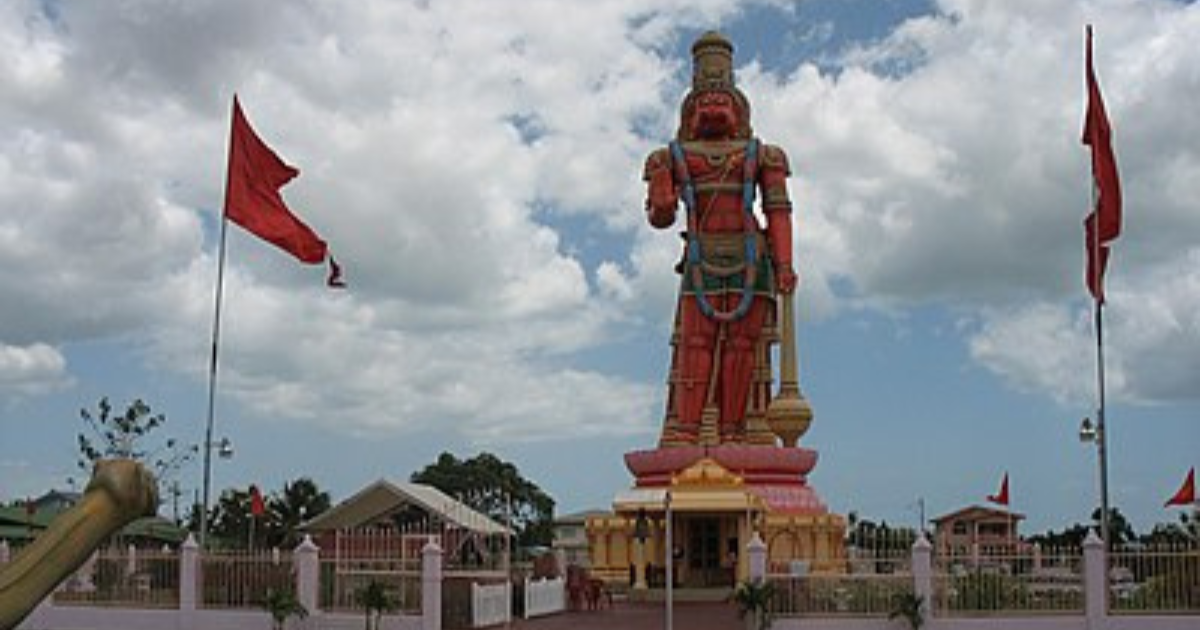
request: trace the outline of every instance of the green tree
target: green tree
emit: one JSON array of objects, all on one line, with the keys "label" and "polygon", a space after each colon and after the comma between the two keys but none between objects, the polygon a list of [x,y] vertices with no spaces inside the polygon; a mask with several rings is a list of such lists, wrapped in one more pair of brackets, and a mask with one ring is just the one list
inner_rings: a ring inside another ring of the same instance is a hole
[{"label": "green tree", "polygon": [[299,530],[301,525],[329,509],[331,504],[330,494],[321,490],[311,478],[302,477],[290,482],[286,482],[279,494],[272,493],[266,502],[268,527],[267,540],[272,546],[290,549],[299,544],[302,539],[302,535]]},{"label": "green tree", "polygon": [[[1118,508],[1110,507],[1108,511],[1109,515],[1109,535],[1102,537],[1111,545],[1120,545],[1135,541],[1137,537],[1132,526]],[[1093,510],[1091,517],[1096,530],[1101,531],[1101,508]]]},{"label": "green tree", "polygon": [[[135,399],[122,414],[114,414],[112,406],[107,397],[101,397],[95,413],[85,408],[80,410],[81,417],[87,427],[87,432],[77,434],[78,457],[77,464],[81,471],[89,476],[96,461],[105,458],[127,458],[139,461],[153,473],[160,485],[164,484],[185,465],[194,459],[199,451],[199,445],[185,445],[172,438],[157,440],[160,428],[168,422],[164,413],[154,414],[150,406],[140,399]],[[166,495],[160,491],[160,496]]]},{"label": "green tree", "polygon": [[294,616],[300,619],[308,617],[308,610],[299,601],[292,590],[268,589],[263,605],[271,617],[274,630],[283,630],[288,619]]},{"label": "green tree", "polygon": [[380,626],[383,615],[396,609],[396,602],[382,582],[371,580],[367,586],[355,592],[354,597],[355,603],[363,608],[365,613],[365,630],[377,630]]},{"label": "green tree", "polygon": [[471,459],[460,460],[450,453],[443,452],[435,463],[412,475],[411,481],[434,486],[446,494],[458,498],[474,509],[502,523],[511,523],[521,546],[550,545],[553,536],[552,527],[554,500],[536,485],[522,476],[515,465],[501,460],[494,455],[484,452]]}]

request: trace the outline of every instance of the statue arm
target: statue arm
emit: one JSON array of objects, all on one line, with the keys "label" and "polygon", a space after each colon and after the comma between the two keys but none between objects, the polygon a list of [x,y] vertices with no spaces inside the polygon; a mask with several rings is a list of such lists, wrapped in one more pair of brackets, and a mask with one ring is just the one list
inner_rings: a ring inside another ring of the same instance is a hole
[{"label": "statue arm", "polygon": [[793,266],[792,207],[787,188],[787,181],[790,171],[786,154],[781,148],[771,145],[763,145],[759,176],[763,209],[767,222],[767,236],[776,271],[776,280],[779,290],[784,293],[792,293],[797,283],[797,277]]},{"label": "statue arm", "polygon": [[643,178],[648,184],[646,207],[648,221],[653,226],[660,229],[670,227],[675,221],[679,201],[678,190],[673,178],[670,155],[666,148],[651,153],[646,162]]}]

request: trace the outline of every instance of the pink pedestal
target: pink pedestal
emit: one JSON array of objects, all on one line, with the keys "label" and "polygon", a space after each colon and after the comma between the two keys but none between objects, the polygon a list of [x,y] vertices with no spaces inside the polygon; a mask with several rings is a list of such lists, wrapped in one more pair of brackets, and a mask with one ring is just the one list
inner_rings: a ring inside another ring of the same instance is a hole
[{"label": "pink pedestal", "polygon": [[626,466],[636,478],[636,487],[660,487],[669,484],[671,477],[705,457],[711,458],[726,469],[742,478],[747,488],[766,502],[773,512],[800,514],[824,514],[828,512],[827,506],[807,483],[807,474],[816,466],[818,455],[815,450],[799,447],[759,446],[726,444],[712,447],[694,446],[672,447],[628,452],[625,456]]}]

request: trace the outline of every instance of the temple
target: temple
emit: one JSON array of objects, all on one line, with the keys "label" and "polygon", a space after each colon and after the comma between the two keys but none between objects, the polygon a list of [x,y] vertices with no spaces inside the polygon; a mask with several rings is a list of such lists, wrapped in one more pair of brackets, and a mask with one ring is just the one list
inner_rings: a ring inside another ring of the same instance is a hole
[{"label": "temple", "polygon": [[755,533],[767,544],[771,572],[825,572],[842,566],[845,519],[831,512],[807,479],[818,461],[818,452],[799,443],[812,421],[812,409],[799,388],[793,308],[796,277],[792,268],[791,205],[785,185],[790,170],[783,149],[760,142],[751,132],[749,99],[733,84],[733,45],[721,35],[709,31],[693,44],[693,85],[681,108],[679,132],[667,147],[651,153],[646,166],[648,223],[659,230],[673,226],[681,205],[685,216],[680,295],[671,340],[671,363],[661,435],[655,448],[625,453],[625,463],[633,478],[633,486],[616,494],[611,513],[593,515],[586,520],[592,573],[613,584],[630,585],[633,594],[664,586],[669,563],[674,586],[701,588],[731,586],[748,578],[746,548]]}]

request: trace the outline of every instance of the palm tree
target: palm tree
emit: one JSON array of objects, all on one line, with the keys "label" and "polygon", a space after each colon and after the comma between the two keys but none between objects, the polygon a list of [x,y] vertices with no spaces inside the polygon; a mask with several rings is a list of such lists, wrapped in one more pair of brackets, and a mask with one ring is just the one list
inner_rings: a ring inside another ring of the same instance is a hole
[{"label": "palm tree", "polygon": [[355,603],[364,608],[366,619],[366,630],[377,630],[380,626],[382,615],[395,609],[396,603],[383,583],[372,580],[367,586],[355,593]]},{"label": "palm tree", "polygon": [[289,590],[268,589],[263,605],[272,618],[274,630],[283,630],[288,619],[293,616],[303,619],[307,617],[308,611],[297,599],[294,593]]},{"label": "palm tree", "polygon": [[330,494],[320,490],[314,481],[306,476],[284,484],[282,492],[278,497],[272,496],[268,505],[269,519],[276,528],[273,543],[287,550],[294,547],[302,540],[298,527],[330,508]]}]

